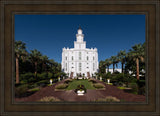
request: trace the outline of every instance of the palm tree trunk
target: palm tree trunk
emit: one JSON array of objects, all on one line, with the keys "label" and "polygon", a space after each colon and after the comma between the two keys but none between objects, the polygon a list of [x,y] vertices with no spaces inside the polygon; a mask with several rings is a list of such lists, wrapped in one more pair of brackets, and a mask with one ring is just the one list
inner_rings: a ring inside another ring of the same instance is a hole
[{"label": "palm tree trunk", "polygon": [[122,62],[122,73],[124,73],[123,69],[124,65]]},{"label": "palm tree trunk", "polygon": [[42,63],[42,71],[46,71],[45,68],[45,63]]},{"label": "palm tree trunk", "polygon": [[35,77],[37,77],[37,62],[35,62]]},{"label": "palm tree trunk", "polygon": [[47,67],[46,69],[46,64],[44,64],[44,70],[46,73],[47,69],[46,71]]},{"label": "palm tree trunk", "polygon": [[20,83],[19,82],[19,61],[17,56],[16,58],[16,84]]},{"label": "palm tree trunk", "polygon": [[113,74],[115,69],[115,64],[113,62]]},{"label": "palm tree trunk", "polygon": [[139,59],[137,57],[136,62],[136,70],[137,68],[136,75],[138,81],[139,79]]},{"label": "palm tree trunk", "polygon": [[108,73],[109,71],[109,65],[108,67]]}]

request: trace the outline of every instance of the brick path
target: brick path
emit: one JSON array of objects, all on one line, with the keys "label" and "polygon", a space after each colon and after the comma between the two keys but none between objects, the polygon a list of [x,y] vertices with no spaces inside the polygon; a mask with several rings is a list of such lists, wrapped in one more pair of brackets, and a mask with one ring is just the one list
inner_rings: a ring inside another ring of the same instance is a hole
[{"label": "brick path", "polygon": [[57,84],[65,82],[64,81],[64,80],[60,82],[59,82],[54,85],[43,88],[41,90],[30,96],[22,98],[15,98],[16,101],[37,101],[46,96],[53,96],[63,101],[92,101],[99,98],[105,98],[107,96],[111,96],[115,97],[119,99],[122,99],[126,101],[133,102],[145,102],[145,96],[141,95],[137,95],[129,93],[124,92],[124,91],[119,89],[115,86],[105,84],[105,83],[98,80],[95,80],[98,82],[104,84],[106,89],[104,90],[87,90],[87,93],[83,96],[79,96],[73,91],[75,90],[61,91],[55,91],[54,89]]}]

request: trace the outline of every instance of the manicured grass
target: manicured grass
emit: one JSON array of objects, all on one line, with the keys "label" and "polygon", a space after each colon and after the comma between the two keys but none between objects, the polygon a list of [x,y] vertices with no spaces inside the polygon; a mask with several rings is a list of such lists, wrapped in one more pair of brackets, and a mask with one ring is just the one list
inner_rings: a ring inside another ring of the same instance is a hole
[{"label": "manicured grass", "polygon": [[47,84],[47,86],[51,86],[55,84],[56,83],[51,83],[53,84]]},{"label": "manicured grass", "polygon": [[85,86],[86,89],[95,89],[92,84],[92,82],[88,82],[88,80],[72,80],[74,81],[70,82],[66,90],[72,90],[77,88],[77,86],[81,84]]},{"label": "manicured grass", "polygon": [[35,88],[28,90],[34,92],[41,90],[37,87]]},{"label": "manicured grass", "polygon": [[136,94],[137,96],[138,92],[137,91],[133,91],[131,87],[129,90],[126,90],[127,89],[126,87],[116,87],[119,89],[125,90],[126,93],[127,91],[129,93]]},{"label": "manicured grass", "polygon": [[111,83],[107,83],[106,81],[106,84],[110,85],[114,85]]}]

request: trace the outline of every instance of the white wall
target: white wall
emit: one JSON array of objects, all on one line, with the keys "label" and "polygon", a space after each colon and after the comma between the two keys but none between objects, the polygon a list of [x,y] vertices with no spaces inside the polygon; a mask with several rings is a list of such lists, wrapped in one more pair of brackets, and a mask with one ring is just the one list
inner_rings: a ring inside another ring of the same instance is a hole
[{"label": "white wall", "polygon": [[[93,73],[97,72],[98,68],[98,55],[97,51],[88,49],[86,50],[79,50],[71,49],[73,50],[68,49],[67,51],[67,49],[63,49],[62,56],[62,68],[64,71],[65,72],[71,74],[69,73],[74,72],[74,76],[76,76],[76,73],[80,73],[83,74],[84,72],[85,76],[87,76],[87,72],[90,72],[90,75],[95,74]],[[81,52],[81,61],[79,58],[79,52]],[[81,63],[81,72],[79,69],[79,63]],[[66,62],[67,64],[67,71],[66,68]],[[94,71],[93,68],[93,62],[94,64]],[[72,57],[73,55],[73,59],[72,61]],[[88,55],[88,59],[87,61],[87,57]],[[67,61],[66,59],[67,56]]]}]

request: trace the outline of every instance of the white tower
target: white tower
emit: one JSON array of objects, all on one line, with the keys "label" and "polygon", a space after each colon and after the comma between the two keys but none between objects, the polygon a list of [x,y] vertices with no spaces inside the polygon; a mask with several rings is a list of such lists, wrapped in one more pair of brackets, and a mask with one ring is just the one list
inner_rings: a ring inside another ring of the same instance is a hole
[{"label": "white tower", "polygon": [[74,43],[74,48],[77,49],[85,49],[86,47],[86,43],[87,42],[83,41],[84,37],[84,34],[81,32],[83,32],[81,28],[79,26],[79,28],[76,35],[76,41]]},{"label": "white tower", "polygon": [[62,70],[66,73],[71,77],[73,78],[77,76],[77,74],[78,74],[85,76],[90,77],[95,74],[94,73],[98,71],[98,57],[97,48],[90,48],[92,49],[86,48],[86,42],[84,40],[84,35],[82,30],[79,26],[79,28],[76,35],[76,41],[74,41],[74,48],[63,48],[62,57]]},{"label": "white tower", "polygon": [[79,26],[78,32],[77,30],[78,34],[76,34],[77,42],[83,42],[84,34],[82,34],[82,30]]}]

